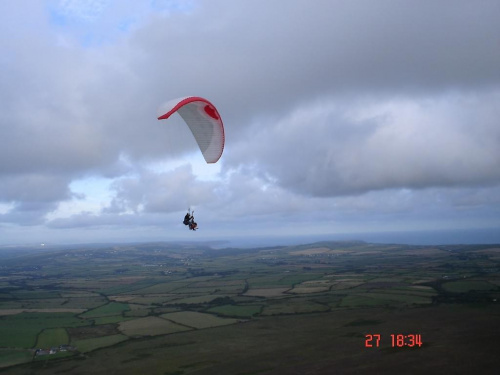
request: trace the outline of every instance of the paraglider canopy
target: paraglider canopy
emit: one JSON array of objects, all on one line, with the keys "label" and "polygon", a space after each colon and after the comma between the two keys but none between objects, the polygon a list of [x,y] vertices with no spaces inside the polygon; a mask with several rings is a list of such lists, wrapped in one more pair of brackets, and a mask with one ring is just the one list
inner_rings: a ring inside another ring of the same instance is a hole
[{"label": "paraglider canopy", "polygon": [[199,97],[186,97],[175,99],[167,102],[161,106],[158,112],[158,120],[168,119],[173,113],[177,112],[183,119],[189,127],[207,163],[216,163],[220,158],[223,151],[225,138],[224,133],[224,129],[221,117],[215,106],[206,99]]}]

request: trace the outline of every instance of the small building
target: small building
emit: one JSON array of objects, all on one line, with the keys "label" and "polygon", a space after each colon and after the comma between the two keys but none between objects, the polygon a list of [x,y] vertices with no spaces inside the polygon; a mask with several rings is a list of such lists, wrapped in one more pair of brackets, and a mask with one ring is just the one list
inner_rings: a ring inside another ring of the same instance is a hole
[{"label": "small building", "polygon": [[51,354],[49,349],[37,349],[35,352],[35,356],[42,356]]}]

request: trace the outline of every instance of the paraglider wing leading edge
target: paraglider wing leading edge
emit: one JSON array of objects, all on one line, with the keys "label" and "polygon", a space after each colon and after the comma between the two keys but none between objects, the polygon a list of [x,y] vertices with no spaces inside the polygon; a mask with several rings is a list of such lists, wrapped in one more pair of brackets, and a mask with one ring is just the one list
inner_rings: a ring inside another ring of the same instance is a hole
[{"label": "paraglider wing leading edge", "polygon": [[177,112],[183,119],[189,127],[207,163],[216,163],[220,158],[223,152],[225,139],[223,123],[219,113],[214,105],[204,98],[198,97],[186,97],[169,101],[160,107],[158,114],[158,120],[168,119],[173,113]]}]

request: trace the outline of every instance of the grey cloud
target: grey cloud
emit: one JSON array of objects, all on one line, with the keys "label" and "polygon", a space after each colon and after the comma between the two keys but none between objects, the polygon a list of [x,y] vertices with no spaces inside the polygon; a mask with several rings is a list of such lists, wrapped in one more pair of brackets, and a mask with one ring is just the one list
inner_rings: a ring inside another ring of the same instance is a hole
[{"label": "grey cloud", "polygon": [[68,187],[69,180],[62,176],[39,173],[31,173],[29,174],[8,175],[2,177],[2,182],[0,185],[0,199],[6,201],[44,202],[53,202],[55,201],[69,199],[72,195]]},{"label": "grey cloud", "polygon": [[[498,2],[482,2],[480,7],[467,1],[449,3],[421,2],[417,3],[381,2],[347,2],[316,1],[314,7],[304,1],[280,3],[237,3],[201,1],[191,13],[156,18],[135,32],[131,38],[98,50],[59,46],[49,43],[50,35],[46,30],[15,47],[16,55],[23,56],[8,68],[13,74],[2,79],[2,86],[16,89],[3,94],[12,102],[7,115],[1,118],[3,141],[17,149],[5,148],[0,161],[15,153],[16,159],[0,165],[6,171],[57,169],[63,173],[83,173],[115,163],[122,152],[138,161],[178,154],[196,148],[180,125],[158,123],[155,118],[156,107],[164,100],[188,94],[208,96],[220,107],[228,126],[228,141],[239,139],[240,129],[259,116],[290,108],[306,99],[356,90],[403,90],[415,86],[444,88],[498,84],[500,60],[496,46],[500,32],[498,22],[487,22],[498,11]],[[38,51],[36,60],[32,59],[33,51]],[[169,137],[179,141],[168,142]]]},{"label": "grey cloud", "polygon": [[443,90],[460,87],[477,87],[498,85],[500,77],[497,67],[500,63],[500,53],[497,47],[500,36],[500,27],[495,16],[500,10],[498,2],[481,2],[481,6],[467,1],[422,2],[368,1],[343,2],[337,1],[316,1],[313,6],[305,1],[233,3],[212,1],[204,1],[192,15],[173,19],[158,18],[138,32],[132,40],[132,45],[143,52],[143,56],[156,74],[159,82],[165,82],[165,92],[208,92],[223,106],[228,118],[236,123],[259,112],[270,112],[289,107],[304,99],[329,94],[389,91],[402,93]]},{"label": "grey cloud", "polygon": [[[259,231],[264,228],[271,232],[279,232],[288,227],[299,231],[331,227],[333,231],[358,230],[367,226],[395,230],[417,224],[435,225],[441,221],[453,223],[459,211],[461,224],[475,222],[491,226],[498,225],[498,188],[433,188],[420,190],[400,189],[388,189],[381,191],[373,191],[357,196],[349,196],[314,198],[298,195],[274,185],[270,185],[257,177],[246,174],[234,174],[223,183],[217,183],[216,194],[196,208],[198,222],[210,233],[238,233]],[[176,211],[171,200],[172,212],[145,210],[135,213],[124,213],[124,208],[116,211],[108,210],[99,214],[83,213],[64,218],[58,218],[47,223],[47,227],[57,229],[80,228],[107,228],[124,229],[136,226],[153,228],[168,227],[176,232],[185,229],[180,223],[183,215],[179,211],[185,209],[181,204]],[[171,190],[164,186],[165,191]]]},{"label": "grey cloud", "polygon": [[0,214],[0,224],[15,224],[25,226],[37,225],[45,223],[45,215],[57,208],[57,203],[53,202],[22,202],[15,204],[6,214]]},{"label": "grey cloud", "polygon": [[116,192],[116,196],[112,201],[110,206],[105,209],[104,212],[114,213],[128,211],[153,213],[164,212],[162,213],[176,212],[184,210],[191,206],[207,203],[213,198],[215,183],[206,181],[198,181],[193,173],[190,165],[186,165],[165,173],[159,173],[143,170],[137,177],[125,178],[119,180],[115,182],[113,188]]},{"label": "grey cloud", "polygon": [[350,118],[348,114],[354,108],[338,108],[333,101],[329,103],[324,101],[295,111],[278,122],[261,124],[248,131],[252,143],[239,142],[226,159],[226,167],[230,170],[246,163],[257,165],[255,170],[273,177],[280,186],[303,194],[322,197],[363,193],[372,190],[403,188],[419,189],[428,187],[451,186],[477,186],[498,184],[500,180],[500,171],[497,167],[500,163],[500,129],[497,125],[498,110],[495,104],[498,100],[498,93],[492,93],[473,99],[461,97],[448,96],[430,103],[413,100],[396,100],[379,103],[380,113],[359,119]]},{"label": "grey cloud", "polygon": [[[119,223],[124,212],[133,212],[142,218],[182,210],[191,204],[211,207],[215,219],[223,206],[228,221],[240,214],[275,217],[273,213],[313,215],[325,205],[341,204],[354,194],[361,198],[359,204],[368,209],[371,199],[365,194],[397,191],[402,188],[419,189],[422,199],[432,199],[421,192],[433,187],[495,186],[499,183],[500,145],[498,98],[500,55],[500,4],[496,1],[324,1],[268,1],[238,2],[208,0],[197,2],[190,12],[147,17],[129,34],[113,31],[113,43],[84,48],[73,41],[70,30],[59,27],[51,29],[41,5],[23,4],[31,9],[25,21],[35,27],[20,26],[5,18],[20,19],[22,12],[3,5],[1,29],[10,37],[2,40],[0,88],[0,202],[15,202],[14,208],[0,220],[37,223],[59,202],[73,198],[70,181],[94,175],[116,178],[113,201],[100,215],[84,214],[51,221],[52,227],[90,226],[94,219],[98,223]],[[165,122],[156,121],[156,109],[163,100],[185,95],[204,95],[218,106],[226,125],[227,147],[222,159],[222,184],[198,180],[186,166],[170,173],[154,173],[140,169],[145,163],[182,157],[197,148],[188,128],[175,116]],[[463,206],[474,200],[490,200],[486,189],[479,197],[463,197]],[[82,24],[76,33],[83,36]]]},{"label": "grey cloud", "polygon": [[13,223],[25,225],[43,224],[45,215],[53,211],[57,208],[58,202],[70,199],[73,197],[78,198],[81,196],[72,193],[68,187],[70,181],[62,176],[39,173],[12,175],[2,177],[0,185],[0,201],[8,202],[12,202],[13,205],[6,214],[0,214],[0,222],[7,223]]},{"label": "grey cloud", "polygon": [[82,228],[101,228],[106,227],[125,228],[138,225],[145,225],[146,221],[144,218],[137,215],[129,214],[125,215],[111,214],[102,214],[98,215],[88,212],[83,212],[70,216],[70,217],[54,219],[47,223],[47,228],[59,229]]}]

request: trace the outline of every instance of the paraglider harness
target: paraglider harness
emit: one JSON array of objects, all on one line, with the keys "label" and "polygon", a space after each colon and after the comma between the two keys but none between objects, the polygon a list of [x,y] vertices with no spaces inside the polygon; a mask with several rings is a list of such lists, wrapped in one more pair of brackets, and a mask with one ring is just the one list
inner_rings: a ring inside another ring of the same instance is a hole
[{"label": "paraglider harness", "polygon": [[194,220],[194,215],[193,217],[194,211],[192,212],[191,213],[189,208],[188,211],[184,218],[183,223],[184,225],[189,226],[189,229],[195,231],[197,228],[197,224]]}]

